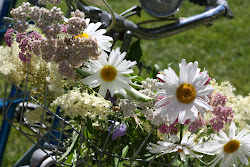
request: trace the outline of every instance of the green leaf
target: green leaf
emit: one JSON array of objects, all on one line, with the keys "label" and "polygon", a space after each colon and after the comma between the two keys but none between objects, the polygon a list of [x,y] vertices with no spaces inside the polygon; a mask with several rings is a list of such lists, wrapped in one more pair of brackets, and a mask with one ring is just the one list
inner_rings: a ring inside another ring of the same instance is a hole
[{"label": "green leaf", "polygon": [[138,83],[142,83],[140,82],[145,81],[145,79],[133,73],[131,74],[124,75],[126,76],[133,82]]},{"label": "green leaf", "polygon": [[[72,137],[72,142],[70,146],[70,147],[67,148],[67,150],[62,156],[59,160],[60,161],[62,161],[64,159],[70,154],[74,147],[79,136],[79,134],[74,131],[73,130]],[[81,130],[81,126],[79,125],[75,128],[79,131]]]},{"label": "green leaf", "polygon": [[131,86],[137,90],[139,90],[143,89],[142,85],[137,84],[133,83],[131,83],[130,86]]},{"label": "green leaf", "polygon": [[131,44],[130,49],[126,57],[127,60],[135,61],[139,62],[142,56],[142,50],[140,46],[140,39],[138,39],[138,40]]},{"label": "green leaf", "polygon": [[173,164],[175,166],[181,166],[182,163],[183,162],[178,159],[176,159]]},{"label": "green leaf", "polygon": [[[114,163],[115,167],[118,167],[119,159],[120,158],[114,158],[115,165]],[[117,154],[114,155],[119,156]]]},{"label": "green leaf", "polygon": [[90,74],[84,71],[80,68],[76,68],[76,71],[80,74],[86,77],[89,76],[90,76]]},{"label": "green leaf", "polygon": [[156,64],[154,64],[154,66],[149,76],[151,78],[156,78],[157,73],[158,75],[159,70],[159,66]]},{"label": "green leaf", "polygon": [[134,99],[140,101],[145,102],[153,100],[153,99],[141,93],[132,87],[130,88],[132,89],[128,90],[126,88],[127,93]]},{"label": "green leaf", "polygon": [[66,159],[65,163],[70,164],[72,164],[73,156],[73,152],[67,156],[67,161]]},{"label": "green leaf", "polygon": [[84,136],[86,139],[90,139],[90,134],[87,128],[85,128],[84,131]]},{"label": "green leaf", "polygon": [[126,157],[129,147],[127,144],[123,149],[122,152],[122,157]]},{"label": "green leaf", "polygon": [[[122,157],[126,157],[129,147],[127,144],[123,149],[122,152]],[[123,167],[123,165],[125,161],[123,160],[124,161],[120,161],[118,167]]]}]

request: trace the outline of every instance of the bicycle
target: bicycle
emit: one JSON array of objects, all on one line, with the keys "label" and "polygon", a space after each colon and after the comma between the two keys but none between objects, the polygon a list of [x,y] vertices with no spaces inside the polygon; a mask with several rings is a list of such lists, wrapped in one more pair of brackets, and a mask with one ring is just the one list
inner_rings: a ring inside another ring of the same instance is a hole
[{"label": "bicycle", "polygon": [[[123,36],[123,43],[121,47],[121,51],[128,51],[131,43],[132,37],[134,36],[141,39],[156,39],[165,37],[199,26],[209,24],[220,16],[226,14],[227,18],[232,18],[232,15],[226,1],[216,1],[216,7],[208,11],[198,15],[187,18],[165,26],[152,29],[143,28],[124,18],[129,16],[131,16],[127,13],[132,12],[132,14],[138,14],[138,11],[142,9],[135,7],[125,12],[120,15],[116,14],[112,16],[108,13],[99,9],[90,6],[86,6],[80,2],[77,4],[79,9],[85,12],[89,17],[94,19],[95,21],[99,21],[103,23],[103,27],[106,28],[114,22],[114,16],[117,24],[111,29],[115,31],[110,31],[110,35],[115,39],[120,36]],[[47,109],[44,109],[48,112],[65,123],[69,125],[71,124]],[[71,126],[75,132],[76,131],[80,136],[81,134],[75,128]],[[155,11],[151,11],[147,11],[152,14]],[[60,140],[54,139],[59,143],[60,143]],[[108,153],[103,152],[101,153],[109,155]],[[59,130],[59,134],[62,135],[60,131]],[[147,10],[146,6],[143,7]],[[90,143],[92,142],[85,139]],[[49,140],[47,137],[45,140]],[[168,17],[169,13],[166,14]],[[58,121],[57,119],[54,120]],[[195,2],[198,3],[200,2]],[[162,17],[164,16],[159,16]],[[112,20],[113,17],[113,22]],[[100,150],[102,149],[97,149]]]}]

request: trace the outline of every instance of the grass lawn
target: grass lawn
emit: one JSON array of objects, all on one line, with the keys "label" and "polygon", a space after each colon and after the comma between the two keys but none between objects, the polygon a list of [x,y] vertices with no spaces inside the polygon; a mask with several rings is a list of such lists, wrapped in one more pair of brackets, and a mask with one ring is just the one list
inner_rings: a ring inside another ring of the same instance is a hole
[{"label": "grass lawn", "polygon": [[[163,39],[152,41],[141,40],[142,46],[143,54],[142,63],[148,65],[158,64],[161,69],[167,68],[167,65],[172,62],[173,69],[178,69],[178,63],[184,58],[188,61],[198,61],[201,69],[206,68],[208,74],[219,82],[228,80],[237,88],[236,93],[239,94],[246,95],[250,92],[249,81],[250,43],[250,36],[249,29],[250,25],[249,18],[250,5],[250,1],[246,0],[242,1],[228,0],[231,8],[234,14],[234,19],[230,20],[223,18],[215,22],[213,26],[209,27],[201,27]],[[31,145],[31,143],[22,136],[14,129],[12,129],[2,166],[7,167],[12,166]],[[115,12],[120,13],[133,6],[139,4],[137,0],[107,0]],[[185,0],[178,16],[182,16],[187,17],[202,12],[205,8],[191,4]],[[1,75],[0,81],[1,81],[0,87],[1,89],[0,94],[3,98],[3,78]],[[144,12],[141,20],[147,19],[148,17]],[[141,18],[133,17],[133,21],[139,22]]]}]

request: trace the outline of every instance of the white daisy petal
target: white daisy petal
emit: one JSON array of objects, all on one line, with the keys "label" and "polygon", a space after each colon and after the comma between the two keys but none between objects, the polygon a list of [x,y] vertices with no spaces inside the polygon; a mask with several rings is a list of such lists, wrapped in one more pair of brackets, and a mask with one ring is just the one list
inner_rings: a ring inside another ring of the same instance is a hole
[{"label": "white daisy petal", "polygon": [[192,83],[194,79],[196,74],[197,74],[198,62],[196,61],[191,67],[190,73],[188,79],[188,83]]},{"label": "white daisy petal", "polygon": [[88,38],[94,39],[97,43],[98,47],[102,52],[102,50],[110,52],[108,51],[112,50],[109,48],[113,45],[109,42],[114,40],[113,39],[113,38],[103,35],[107,32],[106,31],[105,29],[98,29],[100,28],[102,24],[101,22],[96,22],[98,23],[93,23],[87,24],[87,27],[84,32],[85,33],[89,36]]},{"label": "white daisy petal", "polygon": [[227,167],[228,166],[229,167],[228,163],[229,164],[234,164],[232,163],[233,161],[233,160],[231,156],[229,155],[231,154],[224,154],[224,155],[221,161],[220,166],[221,167]]},{"label": "white daisy petal", "polygon": [[[164,135],[164,141],[158,141],[157,144],[149,143],[150,147],[149,145],[146,149],[155,154],[159,154],[160,157],[161,155],[170,153],[179,152],[181,156],[181,160],[184,161],[186,160],[186,155],[188,155],[191,157],[202,157],[202,155],[199,155],[192,152],[192,148],[194,147],[194,142],[190,143],[186,142],[189,141],[188,136],[187,134],[184,134],[181,144],[175,144],[175,143],[180,141],[178,137],[175,135],[171,135],[170,138],[166,138],[166,135]],[[190,140],[192,140],[191,138]],[[160,154],[158,153],[162,153]]]},{"label": "white daisy petal", "polygon": [[241,149],[244,154],[249,157],[250,157],[250,149],[249,151],[246,147],[242,147]]},{"label": "white daisy petal", "polygon": [[179,113],[178,122],[182,124],[184,124],[185,123],[186,119],[185,120],[186,109],[185,109],[187,105],[181,105],[180,112]]},{"label": "white daisy petal", "polygon": [[180,77],[179,78],[181,83],[184,83],[186,80],[186,65],[187,67],[186,61],[187,60],[183,59],[180,66]]},{"label": "white daisy petal", "polygon": [[94,32],[96,33],[93,35],[93,37],[97,37],[106,33],[106,30],[105,29],[101,29]]},{"label": "white daisy petal", "polygon": [[[85,64],[86,66],[83,70],[93,75],[87,77],[82,80],[85,84],[90,86],[91,87],[96,87],[100,85],[101,85],[99,89],[99,94],[105,97],[107,91],[108,89],[112,97],[114,94],[118,92],[125,96],[127,94],[125,89],[130,90],[131,88],[130,83],[132,82],[126,77],[122,75],[127,74],[133,73],[133,69],[128,69],[137,63],[136,62],[126,61],[128,60],[123,60],[125,56],[125,53],[121,54],[119,48],[115,50],[112,50],[109,56],[104,52],[100,55],[98,60],[93,61],[89,61],[89,62]],[[118,69],[120,64],[119,63],[124,62],[127,67],[123,69]],[[117,63],[118,60],[120,62],[118,63]]]},{"label": "white daisy petal", "polygon": [[99,92],[98,92],[101,96],[105,97],[106,96],[107,88],[108,90],[108,85],[104,84],[101,84],[100,89],[99,87]]},{"label": "white daisy petal", "polygon": [[86,33],[90,35],[90,36],[95,34],[95,31],[103,24],[100,22],[96,22],[98,23],[91,23],[87,26]]},{"label": "white daisy petal", "polygon": [[239,150],[236,152],[237,156],[242,163],[248,165],[248,160],[246,155],[240,150]]},{"label": "white daisy petal", "polygon": [[178,85],[180,84],[179,78],[170,66],[168,69],[170,74],[172,78],[175,82],[175,84],[179,84]]},{"label": "white daisy petal", "polygon": [[155,107],[160,107],[164,106],[164,105],[169,103],[175,99],[175,97],[166,97],[162,99],[155,104]]},{"label": "white daisy petal", "polygon": [[[250,136],[250,134],[248,134],[246,135],[239,140],[246,142],[248,141],[249,142]],[[250,143],[249,143],[249,144],[250,144]]]},{"label": "white daisy petal", "polygon": [[197,90],[197,95],[201,96],[204,95],[208,95],[212,93],[214,89],[211,85],[206,85],[208,86],[203,86],[204,88],[198,91]]},{"label": "white daisy petal", "polygon": [[190,154],[190,152],[188,148],[186,147],[182,147],[184,154],[186,155]]},{"label": "white daisy petal", "polygon": [[182,139],[181,144],[183,145],[188,143],[188,135],[189,134],[185,133]]},{"label": "white daisy petal", "polygon": [[235,138],[236,140],[242,138],[246,133],[247,132],[243,129]]},{"label": "white daisy petal", "polygon": [[[157,75],[158,78],[164,81],[164,83],[160,82],[157,83],[158,88],[157,93],[164,96],[170,97],[177,102],[168,104],[170,101],[161,101],[155,105],[156,108],[164,106],[164,110],[168,110],[163,112],[163,109],[159,110],[156,109],[157,113],[161,113],[169,118],[171,123],[176,117],[176,113],[179,123],[184,123],[189,118],[193,123],[198,116],[199,112],[202,116],[206,111],[213,111],[213,107],[209,106],[209,99],[207,96],[213,91],[213,87],[209,85],[203,85],[204,76],[206,72],[199,74],[200,70],[198,67],[198,62],[190,63],[187,64],[185,59],[183,59],[179,67],[180,67],[179,78],[174,71],[170,68],[164,70],[164,71]],[[179,105],[180,107],[173,106],[173,104]]]},{"label": "white daisy petal", "polygon": [[212,160],[213,164],[209,167],[214,167],[223,157],[222,153],[218,155]]},{"label": "white daisy petal", "polygon": [[194,102],[198,105],[206,109],[206,110],[213,111],[213,108],[204,100],[198,97],[199,98],[196,98]]},{"label": "white daisy petal", "polygon": [[[239,159],[241,163],[249,165],[248,158],[249,156],[250,158],[250,141],[249,134],[245,136],[244,137],[245,131],[241,131],[238,135],[235,136],[235,131],[236,127],[234,122],[232,122],[230,126],[229,133],[229,137],[222,131],[218,132],[220,137],[216,136],[212,142],[207,142],[200,146],[200,152],[207,154],[214,153],[218,153],[218,154],[215,159],[210,162],[210,164],[213,163],[212,166],[215,166],[221,159],[220,166],[221,167],[226,167],[233,166],[235,163],[237,166],[237,159]],[[248,138],[242,139],[247,136],[248,136]]]},{"label": "white daisy petal", "polygon": [[235,137],[235,127],[236,129],[235,124],[233,121],[230,126],[229,135],[229,139],[231,139]]},{"label": "white daisy petal", "polygon": [[219,136],[224,140],[229,141],[229,139],[225,133],[225,132],[221,130],[219,133]]}]

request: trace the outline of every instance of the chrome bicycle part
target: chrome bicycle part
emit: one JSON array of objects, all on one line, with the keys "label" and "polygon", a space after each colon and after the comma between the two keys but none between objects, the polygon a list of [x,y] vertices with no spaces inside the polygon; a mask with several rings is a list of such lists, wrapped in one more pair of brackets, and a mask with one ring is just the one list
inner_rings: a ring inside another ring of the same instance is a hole
[{"label": "chrome bicycle part", "polygon": [[179,11],[179,9],[182,3],[182,0],[140,0],[141,5],[144,10],[149,14],[155,17],[157,17],[161,18],[170,16],[174,14]]}]

